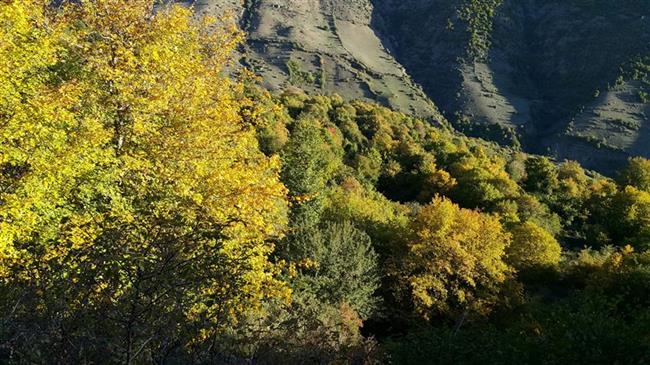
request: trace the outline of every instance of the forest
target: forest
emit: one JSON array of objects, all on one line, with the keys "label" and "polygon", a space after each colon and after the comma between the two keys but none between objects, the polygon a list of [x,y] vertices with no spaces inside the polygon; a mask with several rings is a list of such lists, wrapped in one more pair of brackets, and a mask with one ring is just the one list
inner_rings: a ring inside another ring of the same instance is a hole
[{"label": "forest", "polygon": [[178,5],[155,9],[153,0],[80,0],[54,5],[46,0],[0,0],[0,364],[645,364],[650,358],[650,160],[635,156],[612,177],[584,169],[575,161],[559,161],[460,134],[445,120],[435,123],[364,101],[348,101],[334,93],[319,96],[293,87],[273,94],[261,86],[261,80],[247,71],[227,74],[243,35],[228,19],[196,18],[190,9]]}]

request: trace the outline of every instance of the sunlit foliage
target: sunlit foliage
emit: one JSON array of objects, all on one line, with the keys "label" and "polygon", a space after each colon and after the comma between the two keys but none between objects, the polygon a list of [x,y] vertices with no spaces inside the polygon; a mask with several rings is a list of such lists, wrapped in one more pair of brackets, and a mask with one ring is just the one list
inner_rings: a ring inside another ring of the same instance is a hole
[{"label": "sunlit foliage", "polygon": [[415,309],[421,315],[428,318],[432,313],[453,314],[462,313],[466,311],[483,313],[487,312],[496,299],[500,287],[506,280],[510,270],[503,260],[506,247],[510,244],[511,237],[502,227],[497,217],[491,216],[460,208],[448,200],[441,198],[435,198],[432,203],[422,208],[412,223],[413,236],[408,243],[409,252],[404,264],[405,269],[404,285],[408,285]]},{"label": "sunlit foliage", "polygon": [[[560,162],[464,136],[450,129],[446,121],[425,121],[364,101],[345,101],[340,95],[310,95],[295,89],[274,94],[258,86],[256,76],[228,62],[242,36],[228,19],[201,19],[188,8],[148,0],[0,1],[0,363],[368,363],[538,363],[640,363],[648,357],[650,237],[649,160],[634,157],[615,182],[569,161]],[[498,2],[466,1],[485,21]]]},{"label": "sunlit foliage", "polygon": [[650,160],[640,157],[630,158],[628,165],[621,171],[618,181],[623,186],[632,186],[640,190],[650,191]]},{"label": "sunlit foliage", "polygon": [[512,235],[512,242],[508,247],[506,251],[507,257],[507,262],[517,269],[525,269],[554,266],[558,264],[561,258],[561,246],[550,233],[545,230],[534,223],[529,221],[524,223],[515,225],[510,231]]},{"label": "sunlit foliage", "polygon": [[[102,353],[130,364],[135,356],[156,358],[181,351],[190,356],[241,315],[257,309],[266,297],[288,297],[289,289],[275,277],[279,269],[267,259],[274,247],[267,240],[282,234],[286,220],[285,188],[278,182],[279,160],[265,157],[259,150],[254,129],[240,117],[240,107],[234,98],[240,85],[223,77],[221,72],[240,36],[234,28],[217,24],[214,20],[193,21],[190,10],[177,6],[153,11],[153,1],[98,0],[67,3],[55,12],[45,1],[7,1],[0,3],[1,61],[0,163],[2,170],[0,197],[0,270],[5,320],[17,353],[25,362],[33,356],[51,356],[50,361],[71,362],[79,356],[101,363]],[[212,23],[218,31],[206,31]],[[28,333],[30,341],[20,340]]]}]

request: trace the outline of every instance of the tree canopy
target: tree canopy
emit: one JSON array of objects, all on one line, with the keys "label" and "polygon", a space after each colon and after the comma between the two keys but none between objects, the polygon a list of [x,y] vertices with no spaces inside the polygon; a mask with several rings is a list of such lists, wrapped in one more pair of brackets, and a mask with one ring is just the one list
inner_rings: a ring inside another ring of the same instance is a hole
[{"label": "tree canopy", "polygon": [[230,59],[242,35],[228,19],[201,18],[186,7],[147,0],[15,1],[0,1],[0,363],[96,363],[157,364],[169,363],[352,364],[441,362],[446,363],[641,363],[647,358],[650,323],[650,203],[648,159],[634,158],[615,180],[584,169],[574,161],[561,162],[462,135],[441,122],[425,121],[369,102],[344,100],[340,95],[309,95],[297,89],[269,92]]},{"label": "tree canopy", "polygon": [[504,259],[505,250],[511,242],[511,235],[505,231],[496,217],[461,208],[444,198],[434,198],[433,202],[422,208],[412,223],[413,238],[409,239],[408,248],[409,252],[404,264],[406,273],[403,281],[409,285],[412,299],[417,312],[426,317],[430,316],[431,311],[445,313],[449,312],[484,311],[494,302],[499,291],[499,286],[505,282],[510,270]]},{"label": "tree canopy", "polygon": [[[16,349],[24,361],[39,354],[31,349],[48,349],[53,358],[67,363],[79,355],[100,362],[101,353],[92,348],[99,342],[108,341],[106,351],[118,353],[127,364],[144,351],[161,356],[166,346],[200,347],[237,318],[259,308],[265,297],[288,297],[289,289],[275,277],[279,270],[268,258],[274,247],[268,239],[281,236],[286,224],[285,188],[279,181],[279,159],[266,157],[259,151],[254,128],[239,116],[240,105],[235,96],[241,86],[221,75],[229,54],[239,39],[239,32],[208,19],[196,22],[188,9],[174,6],[153,12],[153,1],[102,0],[67,3],[55,12],[46,1],[11,1],[0,4],[2,37],[0,77],[0,157],[2,172],[0,196],[0,270],[5,304],[13,305],[8,332],[17,337],[26,331],[36,336]],[[218,31],[207,31],[208,24],[216,24]]]}]

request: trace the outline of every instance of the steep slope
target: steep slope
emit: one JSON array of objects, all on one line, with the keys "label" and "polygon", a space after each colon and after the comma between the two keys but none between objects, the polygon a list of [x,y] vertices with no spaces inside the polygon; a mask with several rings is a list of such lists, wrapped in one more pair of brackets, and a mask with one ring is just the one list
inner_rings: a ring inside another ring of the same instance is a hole
[{"label": "steep slope", "polygon": [[357,98],[376,101],[401,111],[440,121],[446,118],[467,135],[480,136],[505,144],[522,147],[527,151],[578,160],[590,168],[611,173],[630,155],[650,156],[649,138],[647,57],[650,53],[650,2],[642,0],[253,0],[199,0],[191,2],[198,13],[220,15],[229,11],[247,34],[247,42],[241,50],[241,63],[255,71],[270,89],[282,89],[294,86],[311,92],[338,93],[348,99]]},{"label": "steep slope", "polygon": [[271,89],[279,89],[295,86],[308,91],[329,93],[335,92],[349,99],[364,99],[378,101],[399,110],[440,121],[441,117],[435,106],[419,87],[414,84],[402,66],[388,53],[370,25],[373,12],[372,4],[367,0],[246,0],[201,0],[192,2],[198,13],[219,15],[225,11],[234,14],[247,36],[247,43],[242,51],[242,63],[252,69],[262,77],[267,87]]},{"label": "steep slope", "polygon": [[526,150],[579,160],[589,167],[610,172],[628,155],[650,155],[650,149],[645,143],[648,121],[645,104],[640,99],[646,84],[641,81],[648,75],[637,74],[636,80],[630,80],[630,66],[636,58],[650,54],[650,3],[642,1],[521,0],[432,0],[375,0],[375,25],[406,69],[457,126],[468,133],[483,136],[503,142],[516,141],[518,136]]}]

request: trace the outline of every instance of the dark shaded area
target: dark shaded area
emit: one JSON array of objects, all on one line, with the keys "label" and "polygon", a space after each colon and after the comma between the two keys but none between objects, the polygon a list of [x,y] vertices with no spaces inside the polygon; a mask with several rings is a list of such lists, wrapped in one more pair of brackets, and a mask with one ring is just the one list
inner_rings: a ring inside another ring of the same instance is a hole
[{"label": "dark shaded area", "polygon": [[[504,128],[514,125],[525,150],[534,153],[555,153],[558,142],[572,119],[594,100],[594,93],[605,91],[614,84],[634,57],[650,53],[650,6],[644,1],[551,1],[529,0],[524,1],[506,0],[496,9],[489,38],[492,44],[488,57],[483,61],[492,73],[492,86],[498,94],[515,106],[521,100],[526,100],[530,108],[530,121],[510,120]],[[466,128],[457,117],[464,114],[473,124],[485,124],[504,123],[482,113],[462,80],[478,77],[465,67],[475,62],[470,49],[470,28],[459,16],[460,9],[469,2],[458,1],[386,0],[374,0],[373,25],[396,58],[453,123],[466,133],[502,142],[492,130],[480,127]],[[594,163],[588,166],[603,171],[611,171],[611,165]],[[561,157],[585,161],[585,156],[560,153]],[[649,156],[650,150],[634,148],[634,152]],[[593,123],[605,123],[602,119],[595,118]]]},{"label": "dark shaded area", "polygon": [[372,24],[385,45],[413,78],[425,91],[449,118],[459,107],[458,102],[462,79],[458,63],[465,55],[464,45],[469,40],[463,29],[454,28],[453,30],[445,28],[446,20],[456,17],[456,8],[459,1],[373,0],[374,10]]}]

